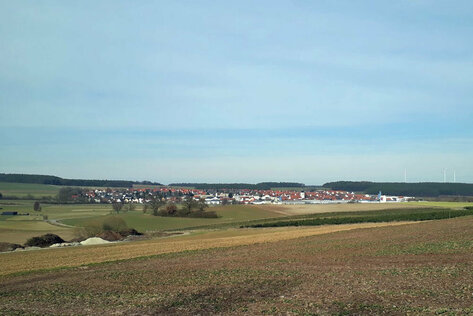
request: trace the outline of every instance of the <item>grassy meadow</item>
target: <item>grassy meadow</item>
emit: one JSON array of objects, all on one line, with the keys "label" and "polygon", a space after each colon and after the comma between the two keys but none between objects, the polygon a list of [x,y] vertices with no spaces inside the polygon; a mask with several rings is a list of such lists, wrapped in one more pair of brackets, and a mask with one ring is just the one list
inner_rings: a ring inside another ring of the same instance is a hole
[{"label": "grassy meadow", "polygon": [[[205,226],[213,226],[223,224],[269,218],[276,218],[284,215],[279,213],[261,208],[257,208],[246,205],[230,205],[226,206],[221,206],[211,207],[210,210],[214,211],[218,214],[219,218],[193,218],[171,217],[165,217],[155,216],[148,214],[144,214],[139,210],[122,214],[120,215],[126,222],[129,226],[141,231],[174,230]],[[75,218],[61,221],[67,225],[80,226],[87,222],[91,218]]]},{"label": "grassy meadow", "polygon": [[46,196],[51,197],[56,196],[60,189],[60,186],[39,184],[19,183],[14,183],[0,182],[0,192],[6,197],[11,196],[15,196],[21,198],[31,195],[35,197],[41,197]]},{"label": "grassy meadow", "polygon": [[49,223],[43,220],[43,215],[47,216],[49,221],[53,223],[66,219],[77,218],[91,218],[103,216],[110,213],[111,206],[107,205],[74,205],[49,204],[41,203],[42,212],[34,212],[33,207],[34,201],[30,200],[0,200],[0,212],[7,211],[16,211],[23,214],[28,213],[30,215],[12,216],[0,216],[0,242],[6,242],[23,244],[29,238],[49,233],[57,234],[66,240],[76,237],[76,229],[69,227],[65,227]]},{"label": "grassy meadow", "polygon": [[[120,214],[127,224],[141,232],[152,231],[198,229],[221,229],[248,225],[266,221],[291,218],[296,219],[307,215],[316,214],[339,213],[360,212],[368,212],[392,209],[408,210],[414,208],[448,208],[457,209],[473,205],[473,203],[439,202],[412,202],[414,203],[378,204],[331,204],[309,205],[240,205],[218,206],[209,208],[218,214],[219,218],[198,218],[156,217],[142,212],[142,206],[137,206],[135,211]],[[0,242],[24,243],[28,238],[49,232],[57,234],[64,239],[71,239],[77,235],[76,227],[80,227],[97,218],[102,218],[111,214],[113,208],[108,204],[51,204],[41,203],[42,211],[36,213],[33,209],[34,200],[10,200],[2,199],[0,203],[0,212],[7,211],[17,211],[21,213],[29,213],[29,216],[0,216]],[[50,187],[42,185],[33,185],[32,191],[28,191],[24,185],[20,184],[23,189],[23,194],[39,194],[38,187]],[[15,184],[8,183],[9,189],[15,188]],[[49,223],[43,220],[43,216],[47,216]],[[73,227],[58,226],[62,224]]]}]

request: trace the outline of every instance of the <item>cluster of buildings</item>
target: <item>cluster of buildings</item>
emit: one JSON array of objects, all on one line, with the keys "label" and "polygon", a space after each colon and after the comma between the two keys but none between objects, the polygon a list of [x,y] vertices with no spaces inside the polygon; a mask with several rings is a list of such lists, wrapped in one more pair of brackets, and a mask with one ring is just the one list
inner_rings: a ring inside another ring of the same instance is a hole
[{"label": "cluster of buildings", "polygon": [[335,203],[383,203],[404,202],[412,199],[411,197],[395,196],[387,196],[380,193],[378,195],[358,194],[351,192],[335,190],[318,190],[306,192],[302,191],[282,190],[253,190],[249,189],[229,190],[202,190],[185,188],[163,187],[157,188],[103,189],[96,189],[82,192],[81,194],[73,197],[92,203],[111,203],[115,202],[132,203],[145,203],[154,197],[159,196],[168,201],[177,203],[190,196],[197,200],[204,199],[208,205],[233,204],[312,204]]}]

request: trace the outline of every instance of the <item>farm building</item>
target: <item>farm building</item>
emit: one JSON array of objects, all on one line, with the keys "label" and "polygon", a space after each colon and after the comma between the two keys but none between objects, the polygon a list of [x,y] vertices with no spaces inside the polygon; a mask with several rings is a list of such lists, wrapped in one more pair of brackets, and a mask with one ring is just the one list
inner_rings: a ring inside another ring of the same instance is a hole
[{"label": "farm building", "polygon": [[18,212],[14,211],[5,211],[4,213],[3,211],[1,215],[18,215]]}]

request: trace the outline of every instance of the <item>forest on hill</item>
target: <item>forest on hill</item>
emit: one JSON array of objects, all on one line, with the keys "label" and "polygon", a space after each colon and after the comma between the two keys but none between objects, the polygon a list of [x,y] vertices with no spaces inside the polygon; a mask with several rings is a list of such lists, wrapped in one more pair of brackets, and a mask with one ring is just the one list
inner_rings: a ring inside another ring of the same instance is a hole
[{"label": "forest on hill", "polygon": [[345,181],[339,181],[335,182],[324,183],[323,187],[335,190],[340,190],[354,192],[360,192],[368,194],[376,194],[380,191],[384,194],[390,195],[405,196],[427,197],[450,196],[473,196],[473,184],[461,183],[447,183],[425,182],[413,183],[391,182]]},{"label": "forest on hill", "polygon": [[262,182],[257,184],[241,183],[173,183],[169,184],[170,186],[181,187],[188,187],[203,190],[221,190],[225,189],[234,190],[242,189],[263,190],[269,190],[273,188],[300,188],[306,186],[302,183],[288,182]]},{"label": "forest on hill", "polygon": [[160,185],[159,183],[155,183],[147,181],[139,182],[135,181],[119,180],[97,180],[75,179],[66,179],[55,176],[47,175],[18,174],[10,174],[0,173],[0,182],[19,183],[48,184],[46,185],[74,186],[106,187],[131,187],[135,184],[156,185]]}]

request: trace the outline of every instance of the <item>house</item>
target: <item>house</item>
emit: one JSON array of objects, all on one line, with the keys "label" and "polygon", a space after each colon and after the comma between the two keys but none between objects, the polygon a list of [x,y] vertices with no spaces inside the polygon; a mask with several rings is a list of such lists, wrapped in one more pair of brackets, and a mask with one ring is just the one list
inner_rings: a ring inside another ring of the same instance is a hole
[{"label": "house", "polygon": [[206,198],[205,201],[207,204],[214,205],[219,205],[221,201],[220,200],[218,197],[214,197],[212,198]]}]

